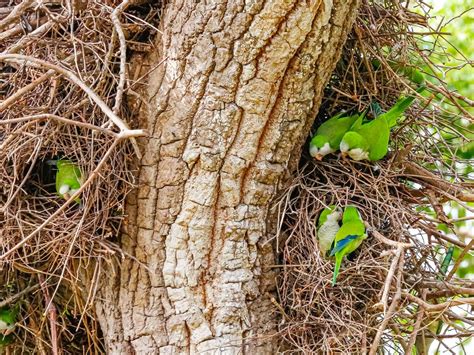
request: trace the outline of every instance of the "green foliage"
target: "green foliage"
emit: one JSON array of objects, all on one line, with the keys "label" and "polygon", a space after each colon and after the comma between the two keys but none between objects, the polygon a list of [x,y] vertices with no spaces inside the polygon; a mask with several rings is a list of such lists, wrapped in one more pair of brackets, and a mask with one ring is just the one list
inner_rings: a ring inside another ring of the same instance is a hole
[{"label": "green foliage", "polygon": [[[472,59],[472,42],[474,34],[474,11],[471,0],[452,0],[450,1],[433,1],[434,11],[433,13],[436,17],[431,25],[439,30],[441,33],[438,38],[437,49],[432,58],[435,63],[443,65],[436,69],[443,79],[448,83],[449,87],[456,90],[462,95],[469,97],[474,90],[474,66],[466,64],[466,59]],[[443,34],[444,33],[449,33],[449,35]],[[444,49],[440,52],[440,48]]]},{"label": "green foliage", "polygon": [[[432,34],[420,37],[417,44],[426,59],[422,67],[427,74],[427,80],[438,87],[443,85],[448,89],[457,93],[471,100],[474,89],[474,66],[472,62],[472,42],[474,38],[474,8],[469,0],[453,0],[451,1],[432,1],[432,6],[430,26],[437,30]],[[439,161],[426,164],[427,168],[444,172],[448,176],[452,175],[450,171],[455,170],[458,177],[471,182],[474,177],[474,124],[472,118],[474,110],[466,101],[452,97],[449,99],[441,95],[435,95],[431,104],[438,112],[444,124],[431,125],[423,132],[428,133],[433,140],[432,155],[439,157]],[[464,243],[468,244],[473,235],[474,223],[466,217],[472,216],[473,212],[468,212],[466,206],[471,209],[474,205],[470,203],[461,204],[452,201],[444,204],[443,208],[448,218],[453,221],[452,225],[439,224],[438,229],[445,234]],[[456,273],[457,277],[468,278],[474,276],[474,256],[470,253],[466,253]],[[453,260],[457,260],[463,250],[457,247],[454,251]],[[435,216],[434,211],[424,211],[428,214]],[[446,179],[455,182],[455,176]]]}]

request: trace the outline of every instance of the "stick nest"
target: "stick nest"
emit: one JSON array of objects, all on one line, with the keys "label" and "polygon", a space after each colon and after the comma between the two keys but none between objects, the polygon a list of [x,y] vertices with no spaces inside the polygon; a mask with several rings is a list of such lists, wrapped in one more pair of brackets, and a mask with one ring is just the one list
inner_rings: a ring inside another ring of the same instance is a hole
[{"label": "stick nest", "polygon": [[[154,34],[159,12],[159,4],[152,6],[142,2],[115,3],[111,1],[39,2],[26,0],[3,3],[0,14],[0,273],[0,300],[10,300],[5,305],[21,304],[21,321],[15,329],[15,348],[30,353],[88,353],[92,349],[100,352],[100,333],[91,313],[90,304],[96,290],[87,288],[95,282],[85,282],[83,270],[93,259],[107,258],[119,251],[114,239],[118,232],[123,216],[125,198],[135,183],[132,161],[137,150],[132,138],[144,132],[128,128],[138,125],[131,118],[126,99],[133,90],[134,79],[125,60],[130,53],[149,50],[148,38]],[[80,194],[81,204],[60,198],[55,189],[55,169],[47,161],[60,158],[69,159],[79,165],[86,182]]]},{"label": "stick nest", "polygon": [[[426,73],[430,94],[418,100],[407,112],[404,121],[392,130],[389,154],[381,161],[374,163],[359,163],[332,156],[319,163],[309,156],[306,145],[297,174],[277,200],[274,209],[280,220],[276,241],[279,258],[278,298],[275,302],[282,315],[278,335],[283,337],[282,352],[315,353],[374,354],[382,349],[388,353],[412,353],[415,344],[428,344],[428,339],[437,338],[441,350],[453,348],[453,343],[445,343],[448,338],[463,340],[473,333],[472,312],[468,305],[473,303],[474,282],[455,276],[463,258],[468,258],[473,243],[465,240],[460,222],[448,215],[447,209],[460,208],[472,213],[472,177],[467,168],[472,162],[456,155],[457,144],[465,139],[459,121],[461,117],[472,123],[474,118],[469,113],[470,101],[449,91],[432,73]],[[389,109],[401,95],[413,92],[409,82],[387,63],[387,58],[422,70],[432,64],[427,56],[418,49],[420,42],[413,28],[432,35],[435,41],[438,34],[428,26],[429,13],[422,15],[412,12],[393,1],[387,1],[382,5],[364,3],[329,84],[312,133],[324,121],[342,111],[361,112],[376,102],[385,110]],[[321,210],[330,205],[356,205],[367,225],[369,238],[343,262],[336,286],[331,288],[334,258],[325,258],[318,249],[316,225]],[[441,264],[450,247],[455,247],[456,251],[447,273],[443,274]],[[444,324],[439,335],[428,327],[439,320]],[[376,70],[372,64],[375,58],[383,64]],[[448,139],[440,131],[450,131]],[[393,51],[387,56],[386,47]],[[423,345],[417,351],[424,352]]]}]

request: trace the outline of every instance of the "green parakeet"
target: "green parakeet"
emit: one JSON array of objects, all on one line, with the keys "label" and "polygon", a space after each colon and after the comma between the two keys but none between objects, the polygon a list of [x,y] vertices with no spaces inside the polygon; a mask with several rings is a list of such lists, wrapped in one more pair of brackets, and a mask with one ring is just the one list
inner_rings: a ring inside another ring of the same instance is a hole
[{"label": "green parakeet", "polygon": [[338,207],[332,205],[323,210],[320,215],[318,220],[317,229],[317,235],[319,247],[323,255],[326,255],[327,251],[330,250],[331,246],[338,231],[340,229],[339,222],[342,216],[342,210]]},{"label": "green parakeet", "polygon": [[[81,171],[78,165],[69,160],[65,159],[61,159],[56,162],[58,170],[56,176],[56,190],[58,194],[62,197],[67,200],[79,189],[83,182]],[[80,197],[75,199],[76,203],[81,203]]]},{"label": "green parakeet", "polygon": [[317,130],[315,135],[311,140],[309,148],[310,155],[320,161],[325,155],[335,152],[339,147],[342,138],[347,131],[356,124],[360,124],[363,118],[364,114],[361,115],[357,114],[350,116],[345,116],[342,112],[321,124]]},{"label": "green parakeet", "polygon": [[15,330],[17,316],[19,311],[19,306],[18,304],[11,308],[9,307],[4,307],[0,308],[0,338],[2,334],[3,335],[5,336],[13,332],[14,328]]},{"label": "green parakeet", "polygon": [[330,255],[331,256],[335,256],[335,266],[333,275],[332,286],[335,285],[341,264],[344,257],[354,251],[359,247],[363,240],[367,238],[365,227],[359,212],[355,206],[347,206],[344,211],[343,216],[342,225],[335,237],[335,243]]},{"label": "green parakeet", "polygon": [[[411,104],[416,97],[410,96],[401,99],[387,112],[366,123],[354,127],[344,135],[340,143],[340,149],[343,156],[349,155],[354,160],[363,160],[376,161],[382,159],[387,153],[390,134],[390,128],[394,126],[403,113]],[[419,92],[425,89],[423,87],[416,90]]]}]

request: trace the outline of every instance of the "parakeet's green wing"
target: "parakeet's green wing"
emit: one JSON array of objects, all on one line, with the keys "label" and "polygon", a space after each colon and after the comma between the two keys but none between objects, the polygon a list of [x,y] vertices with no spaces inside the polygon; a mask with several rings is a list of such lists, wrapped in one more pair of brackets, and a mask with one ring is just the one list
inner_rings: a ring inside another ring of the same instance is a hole
[{"label": "parakeet's green wing", "polygon": [[384,157],[388,150],[388,145],[390,134],[390,130],[384,115],[382,115],[369,122],[364,124],[354,131],[364,138],[368,145],[369,160],[373,161],[378,160]]},{"label": "parakeet's green wing", "polygon": [[[343,136],[341,144],[341,149],[350,150],[357,148],[368,152],[368,159],[371,161],[381,160],[387,153],[390,136],[390,128],[396,124],[398,120],[407,108],[411,105],[416,97],[410,96],[401,99],[388,111],[378,116],[370,122],[359,124],[354,124],[350,131]],[[424,91],[424,87],[419,87],[416,92]],[[358,160],[364,159],[364,155],[360,154],[361,158],[354,158]],[[352,137],[356,132],[359,136]],[[348,147],[350,149],[344,149]]]},{"label": "parakeet's green wing", "polygon": [[353,234],[355,235],[349,235],[343,239],[338,241],[337,242],[334,246],[334,247],[331,251],[330,256],[334,256],[337,253],[341,251],[346,247],[348,246],[350,242],[355,240],[361,236],[357,235]]},{"label": "parakeet's green wing", "polygon": [[323,135],[328,137],[329,143],[331,147],[337,149],[341,140],[343,136],[359,118],[359,115],[357,114],[350,116],[342,116],[342,118],[340,114],[331,118],[327,121],[322,124],[318,129],[316,133],[318,135]]},{"label": "parakeet's green wing", "polygon": [[333,275],[333,286],[336,282],[342,260],[345,255],[349,254],[358,248],[362,242],[366,238],[365,231],[365,227],[361,220],[355,220],[344,223],[336,235],[335,240],[335,246],[331,252],[336,258],[336,262]]},{"label": "parakeet's green wing", "polygon": [[332,285],[335,285],[342,260],[345,255],[349,254],[358,248],[362,242],[367,236],[365,233],[365,226],[362,220],[359,212],[355,206],[347,206],[344,211],[343,218],[343,224],[335,236],[335,244],[331,254],[336,257],[336,261],[333,276]]},{"label": "parakeet's green wing", "polygon": [[[413,102],[415,97],[411,96],[399,100],[390,110],[374,119],[374,120],[360,128],[359,133],[365,137],[369,144],[369,160],[374,161],[382,159],[387,154],[390,135],[390,128],[396,124],[398,119]],[[424,90],[424,88],[419,88],[417,92]]]},{"label": "parakeet's green wing", "polygon": [[345,222],[339,230],[335,238],[335,246],[338,245],[338,242],[341,241],[350,236],[361,236],[365,234],[365,227],[362,221],[351,221],[349,222]]}]

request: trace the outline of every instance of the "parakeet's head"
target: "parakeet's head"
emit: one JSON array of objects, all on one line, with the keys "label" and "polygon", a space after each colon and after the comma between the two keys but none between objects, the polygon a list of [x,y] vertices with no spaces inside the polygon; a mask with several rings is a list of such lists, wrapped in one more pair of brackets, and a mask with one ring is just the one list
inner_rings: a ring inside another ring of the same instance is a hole
[{"label": "parakeet's head", "polygon": [[64,167],[73,165],[73,164],[70,160],[66,159],[61,159],[56,161],[56,165],[58,168],[59,169],[64,168]]},{"label": "parakeet's head", "polygon": [[322,160],[323,157],[328,154],[335,152],[335,150],[334,149],[330,147],[329,140],[326,136],[322,135],[315,135],[317,136],[313,137],[310,143],[310,155],[318,160]]},{"label": "parakeet's head", "polygon": [[0,308],[0,334],[5,335],[7,335],[13,332],[16,326],[16,321],[17,315],[19,311],[19,306],[18,304],[11,308],[7,307]]},{"label": "parakeet's head", "polygon": [[357,161],[362,160],[366,160],[369,158],[368,145],[366,140],[360,134],[351,131],[346,133],[341,141],[340,145],[340,149],[343,157],[349,155],[352,159]]},{"label": "parakeet's head", "polygon": [[342,210],[339,206],[332,205],[327,208],[324,209],[321,213],[319,217],[318,223],[318,227],[319,227],[328,221],[335,222],[339,222],[337,221],[341,220],[342,214]]},{"label": "parakeet's head", "polygon": [[57,167],[59,169],[60,169],[73,164],[70,160],[66,159],[51,159],[53,160],[48,160],[47,159],[46,164]]},{"label": "parakeet's head", "polygon": [[362,221],[362,219],[360,213],[356,207],[352,205],[349,205],[345,207],[343,215],[343,223],[345,223],[351,221],[359,220]]}]

